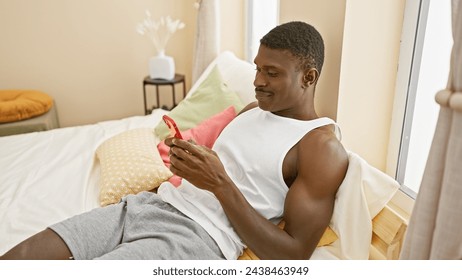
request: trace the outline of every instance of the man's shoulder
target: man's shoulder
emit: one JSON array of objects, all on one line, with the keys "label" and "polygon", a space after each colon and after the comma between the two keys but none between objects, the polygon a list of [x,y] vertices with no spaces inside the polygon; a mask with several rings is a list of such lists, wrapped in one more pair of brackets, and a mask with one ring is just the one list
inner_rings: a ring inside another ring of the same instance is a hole
[{"label": "man's shoulder", "polygon": [[331,169],[331,171],[343,173],[347,169],[348,163],[348,155],[343,145],[336,136],[331,126],[324,126],[311,131],[304,136],[299,143],[299,156],[305,163],[309,163],[309,166],[315,167],[318,171],[322,170],[327,171],[326,169]]},{"label": "man's shoulder", "polygon": [[253,102],[252,102],[245,106],[238,114],[239,115],[256,107],[258,107],[258,103],[259,102],[255,101]]},{"label": "man's shoulder", "polygon": [[327,125],[311,130],[301,139],[300,144],[303,148],[311,150],[333,150],[341,154],[346,153],[346,152],[342,144],[338,139],[335,133],[332,125]]}]

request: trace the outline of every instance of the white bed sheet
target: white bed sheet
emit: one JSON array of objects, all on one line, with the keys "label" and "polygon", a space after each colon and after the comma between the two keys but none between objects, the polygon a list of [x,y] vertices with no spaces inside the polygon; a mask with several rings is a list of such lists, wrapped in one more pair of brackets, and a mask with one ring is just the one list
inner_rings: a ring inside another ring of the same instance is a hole
[{"label": "white bed sheet", "polygon": [[49,225],[77,214],[99,207],[99,164],[95,156],[96,149],[103,141],[119,133],[133,128],[146,127],[154,128],[166,111],[157,108],[151,115],[130,117],[120,120],[108,121],[90,125],[58,129],[42,132],[0,137],[0,255],[26,238],[44,229]]}]

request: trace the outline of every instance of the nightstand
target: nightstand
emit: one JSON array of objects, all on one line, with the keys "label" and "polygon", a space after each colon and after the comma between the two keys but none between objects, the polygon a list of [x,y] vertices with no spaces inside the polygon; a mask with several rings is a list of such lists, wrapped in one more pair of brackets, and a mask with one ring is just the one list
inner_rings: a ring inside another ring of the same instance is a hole
[{"label": "nightstand", "polygon": [[[173,108],[177,105],[176,101],[175,86],[177,84],[182,84],[183,94],[184,99],[186,92],[185,80],[185,76],[180,74],[175,74],[174,78],[170,80],[160,79],[152,79],[148,76],[145,77],[143,81],[144,106],[146,115],[150,113],[153,109],[160,108],[159,87],[162,86],[166,86],[170,85],[172,90],[172,94]],[[154,85],[156,88],[156,102],[157,100],[156,106],[152,106],[151,108],[148,108],[146,94],[146,85]]]}]

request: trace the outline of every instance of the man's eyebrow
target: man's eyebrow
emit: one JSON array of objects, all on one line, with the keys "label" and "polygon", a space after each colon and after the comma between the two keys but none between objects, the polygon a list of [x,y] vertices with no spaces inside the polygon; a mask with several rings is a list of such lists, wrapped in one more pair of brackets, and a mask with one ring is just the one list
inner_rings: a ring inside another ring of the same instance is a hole
[{"label": "man's eyebrow", "polygon": [[[276,65],[261,65],[263,66],[259,66],[259,68],[266,69],[280,69],[283,67],[279,67]],[[255,66],[258,66],[257,63],[254,62]]]}]

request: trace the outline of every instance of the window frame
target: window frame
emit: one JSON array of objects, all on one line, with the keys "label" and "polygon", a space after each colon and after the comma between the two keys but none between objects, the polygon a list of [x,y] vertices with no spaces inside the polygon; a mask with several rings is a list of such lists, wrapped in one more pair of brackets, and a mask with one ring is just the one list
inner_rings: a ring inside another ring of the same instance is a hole
[{"label": "window frame", "polygon": [[416,99],[417,88],[423,50],[430,0],[407,0],[404,13],[403,28],[401,40],[400,54],[397,75],[391,127],[387,160],[387,174],[394,174],[395,179],[400,183],[402,192],[413,199],[416,198],[417,193],[404,184],[404,179],[409,148],[410,137],[412,126],[413,116]]}]

